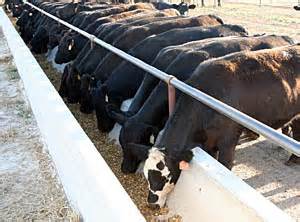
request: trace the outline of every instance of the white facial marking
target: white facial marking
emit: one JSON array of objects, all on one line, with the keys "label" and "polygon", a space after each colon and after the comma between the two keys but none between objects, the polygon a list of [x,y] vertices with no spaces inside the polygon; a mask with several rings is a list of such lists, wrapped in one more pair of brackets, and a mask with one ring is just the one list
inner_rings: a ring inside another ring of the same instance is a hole
[{"label": "white facial marking", "polygon": [[[148,158],[145,162],[144,169],[144,175],[148,181],[148,174],[149,170],[153,170],[161,172],[161,176],[165,177],[169,180],[171,179],[169,175],[170,175],[170,172],[165,162],[165,157],[164,153],[161,152],[159,148],[154,147],[149,150],[149,153]],[[170,181],[169,181],[164,184],[163,190],[159,191],[154,191],[150,189],[150,186],[148,182],[148,187],[150,191],[154,194],[158,196],[158,199],[156,203],[157,204],[161,207],[162,207],[166,204],[165,203],[168,193],[174,189],[174,184],[171,184]],[[161,161],[164,165],[164,166],[163,170],[159,170],[156,165]]]},{"label": "white facial marking", "polygon": [[30,18],[33,14],[31,13],[29,13]]},{"label": "white facial marking", "polygon": [[154,144],[155,140],[154,142],[155,138],[153,134],[150,136],[150,142],[149,140],[150,144]]},{"label": "white facial marking", "polygon": [[106,93],[105,98],[105,102],[108,102],[108,97]]}]

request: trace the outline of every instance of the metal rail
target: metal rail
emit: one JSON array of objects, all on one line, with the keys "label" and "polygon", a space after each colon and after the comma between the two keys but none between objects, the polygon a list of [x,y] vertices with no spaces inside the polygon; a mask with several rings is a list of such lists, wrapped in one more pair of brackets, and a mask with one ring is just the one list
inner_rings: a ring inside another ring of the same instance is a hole
[{"label": "metal rail", "polygon": [[239,124],[261,135],[299,157],[300,157],[300,142],[297,141],[281,133],[249,116],[226,104],[179,80],[175,77],[164,72],[134,57],[115,47],[80,29],[50,14],[28,2],[25,1],[24,3],[66,26],[75,31],[88,38],[92,42],[96,43],[119,56],[158,78],[170,85],[189,95],[213,109],[233,120]]}]

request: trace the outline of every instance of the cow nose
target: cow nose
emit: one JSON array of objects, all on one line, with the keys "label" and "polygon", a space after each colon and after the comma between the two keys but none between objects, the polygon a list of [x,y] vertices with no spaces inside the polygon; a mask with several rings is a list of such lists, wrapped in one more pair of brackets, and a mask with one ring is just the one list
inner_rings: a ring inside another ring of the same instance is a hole
[{"label": "cow nose", "polygon": [[157,204],[152,203],[148,203],[148,207],[153,210],[156,210],[160,208],[161,207]]}]

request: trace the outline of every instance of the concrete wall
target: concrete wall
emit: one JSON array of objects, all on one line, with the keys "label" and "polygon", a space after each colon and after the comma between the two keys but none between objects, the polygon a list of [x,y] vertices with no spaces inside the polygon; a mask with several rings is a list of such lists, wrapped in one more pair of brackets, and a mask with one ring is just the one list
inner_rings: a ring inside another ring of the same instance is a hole
[{"label": "concrete wall", "polygon": [[73,116],[44,73],[35,59],[14,28],[2,9],[0,9],[0,23],[12,54],[19,73],[24,84],[26,95],[29,101],[42,135],[51,155],[66,193],[71,202],[80,212],[84,221],[127,222],[141,222],[145,220],[119,182]]}]

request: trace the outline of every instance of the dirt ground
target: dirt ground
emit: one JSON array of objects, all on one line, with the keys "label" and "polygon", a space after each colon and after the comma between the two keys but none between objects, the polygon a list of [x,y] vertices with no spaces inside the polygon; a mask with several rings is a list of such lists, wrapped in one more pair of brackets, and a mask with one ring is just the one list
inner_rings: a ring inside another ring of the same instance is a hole
[{"label": "dirt ground", "polygon": [[260,7],[256,5],[245,4],[227,3],[225,2],[222,7],[215,8],[211,6],[202,8],[198,7],[194,10],[190,10],[190,15],[207,14],[213,14],[217,15],[221,17],[225,23],[232,24],[237,24],[241,25],[247,29],[250,34],[261,34],[263,33],[270,34],[287,35],[300,42],[300,12],[289,8],[278,7],[264,6]]},{"label": "dirt ground", "polygon": [[74,212],[67,201],[66,197],[58,180],[56,173],[49,156],[40,138],[40,133],[30,108],[22,93],[23,87],[15,66],[14,65],[1,30],[0,35],[0,221],[79,221],[76,212]]},{"label": "dirt ground", "polygon": [[237,147],[235,157],[235,167],[231,170],[248,184],[281,209],[291,216],[298,222],[300,222],[300,165],[287,166],[283,163],[288,159],[290,154],[288,152],[261,137],[259,139],[254,141],[243,144]]}]

